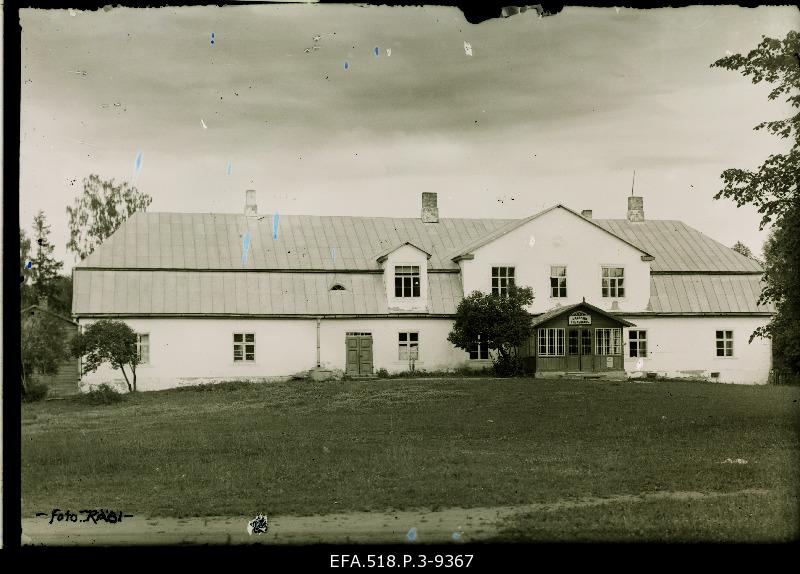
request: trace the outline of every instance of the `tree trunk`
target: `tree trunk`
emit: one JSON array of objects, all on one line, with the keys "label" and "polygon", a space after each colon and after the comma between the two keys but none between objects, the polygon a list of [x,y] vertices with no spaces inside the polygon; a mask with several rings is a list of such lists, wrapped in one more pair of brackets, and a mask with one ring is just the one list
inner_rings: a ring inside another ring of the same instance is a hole
[{"label": "tree trunk", "polygon": [[135,366],[131,367],[131,368],[133,375],[133,392],[137,392],[137,379],[136,370]]},{"label": "tree trunk", "polygon": [[124,368],[124,365],[120,365],[120,370],[121,370],[127,384],[129,392],[132,392],[132,388],[129,380]]}]

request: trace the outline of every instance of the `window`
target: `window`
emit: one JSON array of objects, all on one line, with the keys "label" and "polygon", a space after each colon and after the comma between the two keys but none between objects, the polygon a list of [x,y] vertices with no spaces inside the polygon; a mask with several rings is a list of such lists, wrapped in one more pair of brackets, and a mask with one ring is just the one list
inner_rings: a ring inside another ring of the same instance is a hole
[{"label": "window", "polygon": [[488,344],[487,342],[481,342],[480,334],[478,337],[478,341],[474,343],[471,347],[469,351],[470,356],[470,360],[485,360],[489,359]]},{"label": "window", "polygon": [[550,277],[551,297],[567,297],[566,276],[566,266],[551,266]]},{"label": "window", "polygon": [[624,268],[620,267],[610,267],[602,266],[602,297],[624,297]]},{"label": "window", "polygon": [[564,356],[564,342],[565,330],[562,328],[540,328],[538,331],[538,356]]},{"label": "window", "polygon": [[137,339],[136,348],[140,364],[149,364],[149,334],[137,334]]},{"label": "window", "polygon": [[233,346],[234,362],[255,362],[255,333],[233,333]]},{"label": "window", "polygon": [[647,339],[646,330],[629,330],[629,357],[647,357]]},{"label": "window", "polygon": [[721,357],[733,357],[733,331],[718,331],[716,333],[716,356]]},{"label": "window", "polygon": [[337,290],[345,290],[345,288],[340,284],[336,284],[332,286],[330,290],[332,291]]},{"label": "window", "polygon": [[591,330],[587,328],[581,330],[581,355],[587,356],[592,354],[591,351],[592,347],[591,342]]},{"label": "window", "polygon": [[492,267],[492,294],[506,295],[507,291],[510,286],[514,285],[515,267]]},{"label": "window", "polygon": [[621,346],[621,329],[617,328],[595,328],[596,352],[597,355],[618,355],[622,353]]},{"label": "window", "polygon": [[395,266],[395,297],[420,297],[420,273],[419,266]]},{"label": "window", "polygon": [[418,345],[419,341],[418,332],[399,332],[399,360],[418,360],[419,356],[418,352],[419,350]]}]

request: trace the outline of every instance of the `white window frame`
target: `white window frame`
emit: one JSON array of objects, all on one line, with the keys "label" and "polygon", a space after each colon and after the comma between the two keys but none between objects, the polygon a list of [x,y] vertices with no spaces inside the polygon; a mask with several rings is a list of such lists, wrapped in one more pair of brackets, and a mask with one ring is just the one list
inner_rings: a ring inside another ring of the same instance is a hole
[{"label": "white window frame", "polygon": [[[398,360],[403,362],[412,361],[412,360],[416,362],[420,360],[419,352],[420,348],[420,340],[418,331],[400,331],[398,334]],[[416,350],[416,357],[411,357],[412,349]],[[416,335],[416,341],[411,341],[411,335]],[[402,339],[403,335],[406,335],[406,341]],[[405,349],[405,357],[402,356]]]},{"label": "white window frame", "polygon": [[566,331],[564,328],[539,328],[537,332],[537,356],[548,357],[565,356],[566,348],[566,339],[565,341]]},{"label": "white window frame", "polygon": [[[567,265],[561,264],[550,265],[550,298],[566,298],[568,293],[567,280]],[[558,280],[563,279],[563,287],[564,295],[560,294],[561,284],[554,286],[553,283],[554,278]],[[554,275],[554,268],[563,268],[564,272],[563,276]],[[557,294],[553,294],[555,289]]]},{"label": "white window frame", "polygon": [[[147,333],[136,333],[137,337],[136,348],[139,359],[139,365],[150,365],[150,345],[149,332]],[[146,347],[146,360],[142,360],[142,349]],[[147,344],[145,345],[142,344],[142,337],[147,337]]]},{"label": "white window frame", "polygon": [[[233,332],[233,360],[234,364],[254,364],[256,361],[256,336],[254,332],[242,332]],[[241,351],[241,359],[236,359],[236,352],[240,349]],[[252,345],[252,353],[247,353],[247,346]],[[242,336],[242,341],[236,341],[236,336]],[[253,359],[247,359],[247,354],[253,354]],[[247,340],[247,336],[252,336],[252,341]]]},{"label": "white window frame", "polygon": [[[717,329],[715,332],[715,356],[718,358],[731,358],[735,357],[734,350],[734,331],[730,329]],[[718,354],[720,350],[724,351],[722,355]],[[719,343],[723,344],[722,349],[720,349]],[[719,336],[721,332],[723,336]]]},{"label": "white window frame", "polygon": [[[498,294],[502,296],[506,295],[510,286],[516,284],[516,266],[509,264],[490,265],[490,285],[492,294]],[[506,282],[506,285],[502,287],[501,282],[504,278]],[[495,275],[494,269],[498,269],[498,275]],[[494,285],[494,280],[497,279],[497,286]],[[505,274],[504,276],[500,270],[505,270]],[[512,270],[510,277],[508,270]]]},{"label": "white window frame", "polygon": [[595,355],[600,356],[607,356],[622,355],[622,328],[595,328]]},{"label": "white window frame", "polygon": [[[480,334],[477,341],[473,343],[468,352],[469,356],[469,360],[475,361],[490,360],[490,355],[488,345],[488,343],[482,343],[480,340]],[[477,354],[477,357],[473,358],[472,356],[473,352]],[[481,357],[482,354],[485,354],[485,357]],[[482,353],[483,350],[485,353]]]},{"label": "white window frame", "polygon": [[[408,263],[402,264],[398,263],[394,265],[394,284],[393,288],[394,298],[406,300],[407,299],[420,299],[422,296],[422,265],[418,262],[414,263]],[[410,290],[410,295],[405,295],[405,281],[401,281],[401,295],[397,295],[397,278],[411,277]],[[398,268],[411,268],[411,275],[398,275]],[[414,278],[416,277],[419,288],[419,294],[414,296]],[[415,275],[413,269],[417,268],[417,274]]]},{"label": "white window frame", "polygon": [[[620,299],[625,298],[626,285],[625,284],[625,266],[618,264],[601,264],[601,297],[607,299]],[[618,277],[608,276],[607,278],[604,274],[606,269],[622,269],[622,276]],[[603,295],[603,290],[607,288],[604,285],[605,280],[608,280],[607,294]],[[612,294],[612,281],[614,286],[613,289],[614,294]],[[620,294],[620,290],[622,290],[622,294]]]},{"label": "white window frame", "polygon": [[[628,343],[629,341],[629,353],[628,351],[629,358],[646,358],[648,355],[648,344],[647,329],[630,329],[628,335],[629,333]],[[636,354],[633,354],[633,344],[636,343]],[[644,352],[642,355],[641,343],[644,342]],[[632,337],[635,332],[636,334],[636,338]]]}]

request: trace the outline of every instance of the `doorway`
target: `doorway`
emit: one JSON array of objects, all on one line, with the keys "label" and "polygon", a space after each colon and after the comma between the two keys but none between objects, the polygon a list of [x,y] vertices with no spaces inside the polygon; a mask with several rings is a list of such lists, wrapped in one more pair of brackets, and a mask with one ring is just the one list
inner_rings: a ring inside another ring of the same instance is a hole
[{"label": "doorway", "polygon": [[346,332],[346,375],[359,376],[372,375],[373,371],[373,343],[371,333],[357,332]]},{"label": "doorway", "polygon": [[568,330],[568,341],[567,370],[571,372],[593,372],[592,336],[590,328],[572,328]]}]

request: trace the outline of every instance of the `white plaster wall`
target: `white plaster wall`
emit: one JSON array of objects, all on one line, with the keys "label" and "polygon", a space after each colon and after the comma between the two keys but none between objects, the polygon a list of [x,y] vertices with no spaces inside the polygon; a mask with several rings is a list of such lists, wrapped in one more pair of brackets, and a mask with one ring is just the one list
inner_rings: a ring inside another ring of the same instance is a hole
[{"label": "white plaster wall", "polygon": [[[642,252],[577,216],[562,209],[557,208],[474,251],[474,259],[460,261],[465,296],[473,291],[491,292],[491,267],[496,266],[515,266],[516,285],[533,287],[535,296],[534,303],[528,310],[533,313],[541,313],[559,304],[566,305],[580,302],[584,296],[587,302],[606,310],[612,310],[612,301],[617,301],[619,311],[645,311],[650,297],[650,264],[641,260]],[[622,266],[625,270],[625,297],[613,299],[601,297],[602,265]],[[550,298],[550,265],[567,265],[567,298]]]},{"label": "white plaster wall", "polygon": [[[767,384],[771,362],[771,346],[769,340],[755,338],[752,343],[747,343],[753,330],[767,322],[765,317],[659,317],[655,318],[625,317],[636,326],[631,329],[647,329],[648,355],[639,365],[639,359],[629,357],[629,329],[625,329],[624,338],[625,369],[630,376],[639,376],[649,372],[655,372],[662,376],[677,377],[710,377],[710,372],[720,372],[719,378],[711,380],[727,383],[752,384]],[[716,357],[716,330],[732,330],[734,339],[734,357]]]},{"label": "white plaster wall", "polygon": [[[284,380],[291,375],[316,367],[316,319],[184,319],[132,318],[123,320],[137,333],[148,333],[150,337],[150,363],[137,367],[137,388],[142,391],[163,389],[194,384],[235,380]],[[467,353],[455,347],[446,340],[454,322],[446,319],[407,318],[322,319],[320,327],[320,358],[322,367],[345,370],[345,335],[347,331],[371,332],[373,337],[373,363],[375,371],[383,367],[390,372],[408,371],[409,363],[398,359],[398,332],[403,331],[418,331],[420,345],[419,360],[414,363],[417,370],[443,370],[463,366],[482,367],[491,365],[491,361],[470,361]],[[256,336],[256,363],[233,363],[233,332],[253,332]],[[82,377],[82,388],[87,391],[93,384],[110,383],[123,390],[127,389],[121,372],[105,364],[95,372]],[[90,320],[81,320],[81,326],[89,325]]]},{"label": "white plaster wall", "polygon": [[[429,371],[450,369],[461,366],[480,363],[476,361],[469,361],[468,353],[457,348],[446,340],[454,322],[448,319],[402,318],[395,319],[377,318],[373,319],[323,319],[321,323],[321,362],[323,367],[344,370],[346,361],[345,344],[345,332],[371,332],[373,340],[373,364],[375,370],[383,368],[390,372],[401,372],[409,369],[409,361],[399,361],[398,333],[415,331],[419,332],[419,360],[415,361],[415,369]],[[486,363],[481,361],[481,367]]]},{"label": "white plaster wall", "polygon": [[[410,245],[404,245],[388,255],[384,265],[384,279],[389,309],[393,311],[404,311],[423,312],[427,311],[428,303],[427,254]],[[420,297],[395,297],[395,266],[406,266],[415,265],[420,267]]]},{"label": "white plaster wall", "polygon": [[[220,380],[264,379],[284,377],[316,365],[316,320],[304,319],[295,320],[131,318],[123,320],[137,333],[149,333],[150,347],[150,364],[137,366],[137,389],[142,390],[155,390],[202,382],[216,382]],[[256,346],[256,361],[252,363],[234,363],[233,358],[233,332],[255,332]],[[83,387],[111,381],[126,389],[122,373],[105,364],[94,373],[85,376],[82,380]],[[91,320],[80,320],[80,325],[88,325]]]}]

